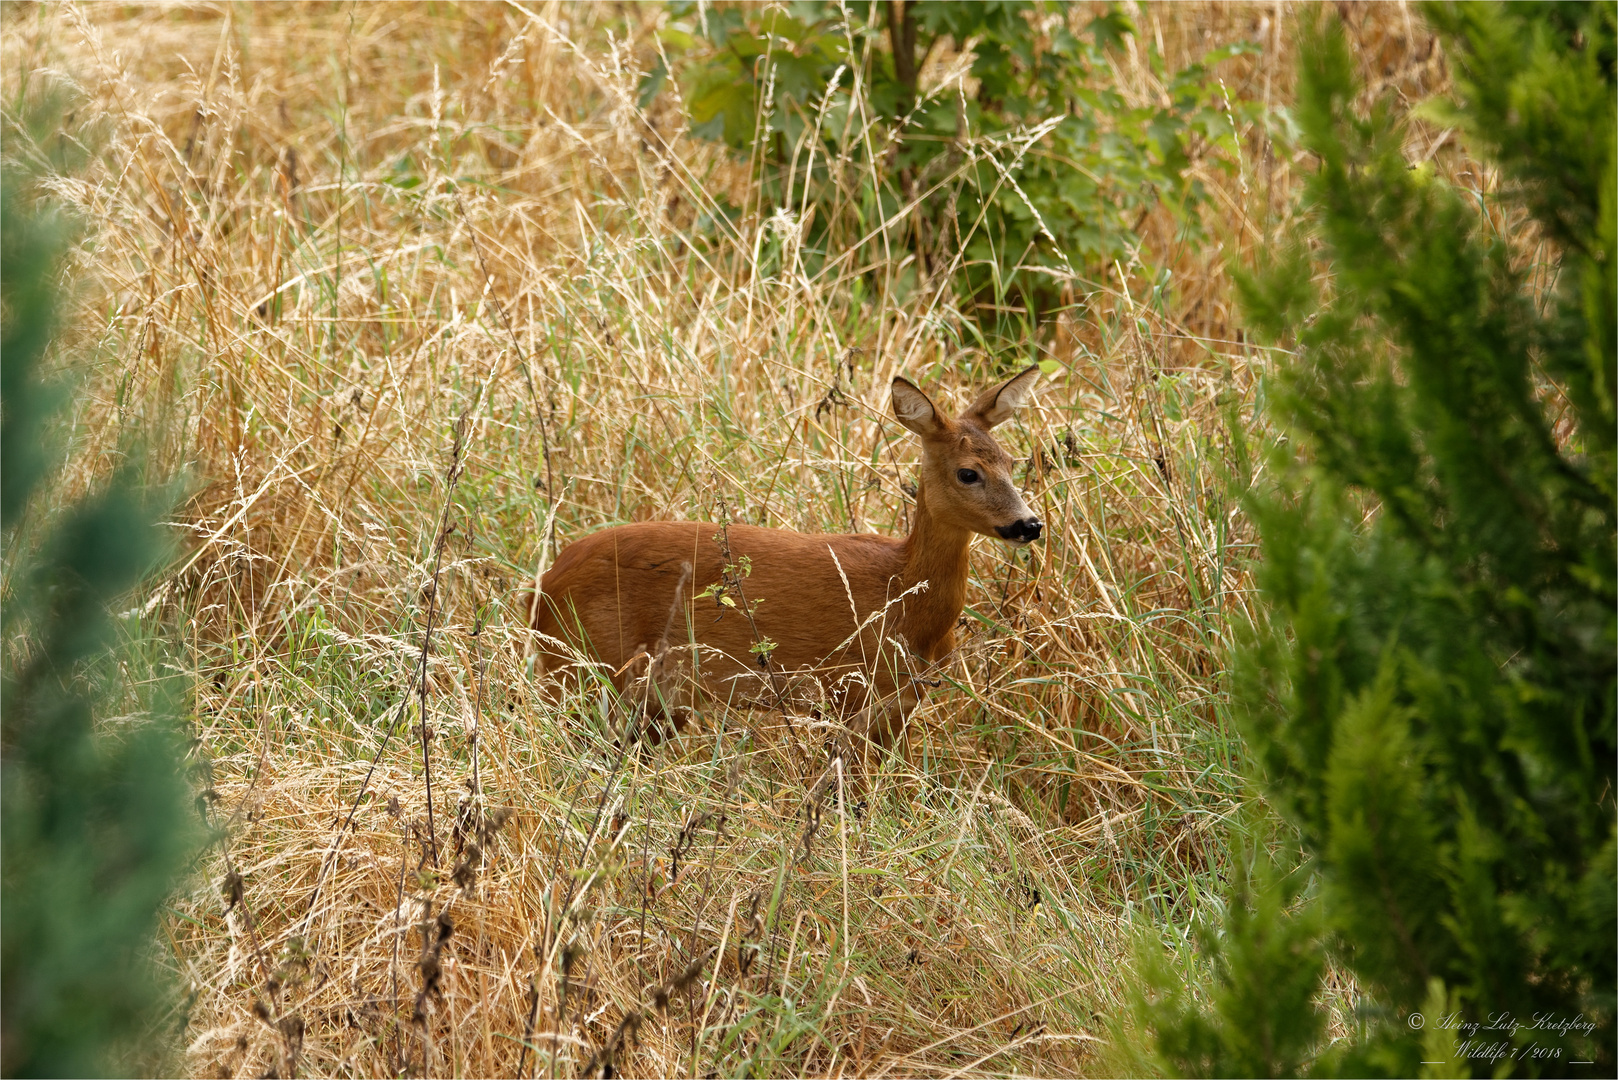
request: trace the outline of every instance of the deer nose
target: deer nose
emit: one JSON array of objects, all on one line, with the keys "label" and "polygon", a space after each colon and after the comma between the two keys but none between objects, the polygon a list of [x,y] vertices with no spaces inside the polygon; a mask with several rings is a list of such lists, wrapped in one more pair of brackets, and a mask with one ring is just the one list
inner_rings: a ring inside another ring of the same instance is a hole
[{"label": "deer nose", "polygon": [[1043,527],[1043,523],[1036,517],[1031,516],[1019,520],[1008,526],[997,527],[998,534],[1004,539],[1020,543],[1027,543],[1040,539]]}]

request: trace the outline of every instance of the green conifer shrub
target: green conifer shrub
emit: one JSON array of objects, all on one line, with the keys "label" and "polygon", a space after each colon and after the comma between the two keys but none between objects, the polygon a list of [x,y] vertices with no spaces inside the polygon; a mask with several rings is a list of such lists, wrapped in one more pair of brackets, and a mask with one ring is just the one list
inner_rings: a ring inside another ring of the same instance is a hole
[{"label": "green conifer shrub", "polygon": [[[9,167],[0,177],[0,454],[0,533],[3,537],[3,669],[0,673],[0,939],[0,1073],[7,1075],[121,1075],[155,1064],[149,1041],[174,995],[164,993],[151,959],[158,908],[195,849],[197,821],[182,772],[184,749],[161,690],[136,691],[126,683],[125,670],[141,668],[108,611],[109,602],[126,597],[163,551],[155,519],[163,504],[126,473],[87,497],[54,511],[38,496],[50,479],[49,420],[66,395],[40,373],[55,331],[61,256],[72,232],[60,214],[27,199],[27,176]],[[125,713],[114,727],[108,717],[114,708]]]},{"label": "green conifer shrub", "polygon": [[[1610,1075],[1615,1071],[1615,799],[1615,559],[1615,411],[1614,4],[1431,6],[1454,73],[1455,100],[1426,114],[1465,133],[1473,153],[1499,169],[1495,191],[1463,191],[1404,159],[1400,126],[1382,106],[1358,113],[1352,60],[1334,21],[1302,51],[1297,122],[1319,168],[1307,186],[1305,225],[1274,267],[1244,284],[1245,310],[1256,329],[1295,351],[1275,390],[1292,434],[1292,457],[1273,462],[1273,483],[1249,500],[1263,542],[1258,577],[1266,605],[1233,657],[1232,702],[1261,791],[1292,833],[1280,843],[1249,845],[1223,925],[1204,927],[1200,941],[1211,972],[1203,1005],[1156,960],[1142,1006],[1151,1065],[1175,1075]],[[1360,996],[1348,1036],[1329,1045],[1318,993],[1326,956],[1353,974]]]}]

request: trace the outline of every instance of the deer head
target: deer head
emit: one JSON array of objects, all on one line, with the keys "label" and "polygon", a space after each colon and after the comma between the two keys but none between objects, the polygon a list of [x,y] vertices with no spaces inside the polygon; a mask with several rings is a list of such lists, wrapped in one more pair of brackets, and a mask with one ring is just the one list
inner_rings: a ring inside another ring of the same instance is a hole
[{"label": "deer head", "polygon": [[939,521],[1019,545],[1039,539],[1043,526],[1012,482],[1013,460],[990,434],[991,429],[1006,420],[1030,399],[1041,370],[1032,367],[984,391],[959,418],[949,418],[924,392],[904,378],[896,377],[892,384],[893,409],[900,423],[924,441],[918,510]]}]

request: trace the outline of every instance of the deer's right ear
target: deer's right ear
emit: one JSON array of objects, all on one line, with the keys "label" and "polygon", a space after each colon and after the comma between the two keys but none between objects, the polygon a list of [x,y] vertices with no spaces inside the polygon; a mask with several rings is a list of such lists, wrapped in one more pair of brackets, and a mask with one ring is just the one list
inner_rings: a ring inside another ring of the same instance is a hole
[{"label": "deer's right ear", "polygon": [[947,421],[926,394],[903,377],[895,377],[892,382],[892,400],[895,416],[904,427],[925,438],[943,434],[947,429]]}]

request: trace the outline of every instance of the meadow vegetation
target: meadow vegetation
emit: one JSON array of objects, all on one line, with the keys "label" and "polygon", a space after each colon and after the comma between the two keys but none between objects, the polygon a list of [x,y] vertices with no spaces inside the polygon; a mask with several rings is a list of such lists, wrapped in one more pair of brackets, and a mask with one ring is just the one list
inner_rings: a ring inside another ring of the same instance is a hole
[{"label": "meadow vegetation", "polygon": [[[1253,844],[1235,830],[1227,917],[1200,934],[1206,979],[1190,994],[1179,976],[1148,979],[1160,1069],[1177,1076],[1605,1075],[1614,1071],[1618,837],[1611,778],[1618,767],[1618,503],[1614,503],[1618,294],[1613,181],[1618,4],[1565,6],[1433,5],[1425,9],[1453,65],[1454,93],[1423,108],[1458,130],[1502,179],[1492,202],[1504,219],[1479,215],[1477,193],[1410,163],[1396,113],[1355,109],[1354,59],[1333,22],[1302,44],[1295,118],[1319,164],[1301,196],[1302,227],[1261,273],[1239,278],[1247,319],[1268,340],[1295,344],[1295,357],[1266,384],[1291,443],[1243,504],[1258,531],[1261,621],[1242,627],[1231,655],[1231,715],[1265,799],[1297,846]],[[1325,1034],[1317,998],[1327,956],[1351,971],[1361,990],[1347,1037]]]},{"label": "meadow vegetation", "polygon": [[[1082,80],[1121,111],[1160,108],[1176,74],[1213,55],[1197,86],[1231,127],[1175,167],[1203,193],[1195,230],[1179,207],[1130,191],[1129,240],[1107,258],[1039,261],[1050,305],[1033,311],[1003,287],[989,322],[964,303],[949,263],[917,254],[916,202],[885,203],[830,244],[806,216],[770,203],[768,159],[690,132],[678,77],[648,96],[675,11],[655,6],[517,3],[4,7],[5,154],[39,174],[38,191],[82,216],[56,362],[77,388],[61,423],[58,480],[30,509],[42,521],[118,469],[140,441],[139,467],[185,486],[172,520],[181,554],[120,616],[130,633],[157,636],[192,687],[187,713],[211,842],[165,910],[161,943],[177,989],[164,1024],[178,1070],[197,1075],[1076,1074],[1086,1071],[1129,1003],[1138,935],[1188,958],[1193,922],[1219,907],[1227,825],[1249,795],[1228,720],[1224,660],[1231,619],[1249,613],[1252,530],[1236,502],[1278,436],[1266,419],[1263,376],[1277,357],[1245,341],[1228,278],[1286,231],[1302,158],[1289,141],[1290,63],[1300,11],[1272,4],[1051,7],[1039,32],[1129,24],[1099,44]],[[898,747],[857,795],[825,749],[833,734],[816,716],[711,709],[677,739],[646,750],[617,744],[623,709],[598,689],[549,705],[536,689],[518,597],[567,541],[614,522],[683,517],[822,531],[905,530],[916,449],[888,413],[887,384],[900,372],[949,400],[1032,361],[1048,372],[1036,404],[999,431],[1047,528],[1041,544],[1014,552],[980,541],[958,653]],[[1338,5],[1370,98],[1404,110],[1446,86],[1444,53],[1403,5]],[[1480,192],[1491,188],[1448,130],[1412,122],[1407,155]],[[983,202],[998,143],[962,132],[933,182]],[[918,94],[975,93],[962,42],[943,41],[914,76]],[[867,147],[826,172],[829,205],[882,189],[882,154]],[[855,79],[844,110],[856,149],[882,132]],[[61,126],[42,133],[25,119],[47,97],[67,102]],[[1329,1025],[1342,1025],[1355,988],[1328,976]]]}]

